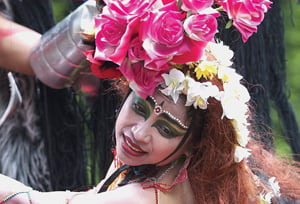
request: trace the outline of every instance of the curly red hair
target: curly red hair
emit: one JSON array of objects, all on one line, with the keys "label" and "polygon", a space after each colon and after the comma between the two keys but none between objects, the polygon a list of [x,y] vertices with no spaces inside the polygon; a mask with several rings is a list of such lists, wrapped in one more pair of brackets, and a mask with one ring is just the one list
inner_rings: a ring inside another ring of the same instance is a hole
[{"label": "curly red hair", "polygon": [[[260,186],[257,185],[257,181],[254,172],[261,172],[267,177],[275,176],[281,187],[281,194],[286,197],[292,199],[300,199],[300,181],[299,168],[294,165],[284,164],[283,161],[277,158],[270,153],[263,149],[263,145],[259,145],[258,141],[252,140],[247,147],[251,149],[252,154],[248,164],[245,160],[237,164],[234,160],[234,146],[238,144],[235,130],[230,120],[225,117],[222,118],[223,110],[220,102],[210,97],[208,108],[204,110],[197,109],[193,117],[192,142],[194,153],[190,164],[188,170],[189,177],[195,198],[197,204],[210,203],[214,204],[219,203],[260,203],[259,196],[265,186],[262,181]],[[220,81],[213,78],[213,83],[221,87]]]}]

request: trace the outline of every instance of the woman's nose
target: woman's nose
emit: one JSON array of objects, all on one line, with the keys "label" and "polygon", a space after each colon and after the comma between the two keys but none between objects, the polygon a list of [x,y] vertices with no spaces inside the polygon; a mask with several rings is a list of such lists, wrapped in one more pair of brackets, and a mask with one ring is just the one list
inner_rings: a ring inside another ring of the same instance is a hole
[{"label": "woman's nose", "polygon": [[131,130],[133,134],[133,136],[137,142],[145,143],[149,143],[151,140],[152,128],[153,128],[151,124],[147,120],[142,122],[136,123],[136,124],[132,126]]}]

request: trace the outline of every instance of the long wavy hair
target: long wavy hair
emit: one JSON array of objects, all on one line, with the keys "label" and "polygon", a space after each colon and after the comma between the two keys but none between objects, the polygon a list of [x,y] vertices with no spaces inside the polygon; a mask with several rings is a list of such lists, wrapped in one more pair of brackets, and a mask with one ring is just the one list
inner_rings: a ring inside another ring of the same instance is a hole
[{"label": "long wavy hair", "polygon": [[[195,121],[192,132],[192,146],[194,153],[190,164],[188,170],[189,177],[195,198],[196,203],[256,203],[260,203],[259,196],[261,192],[268,192],[268,187],[265,183],[266,178],[275,176],[277,181],[279,181],[280,189],[282,196],[290,200],[300,199],[300,170],[295,163],[291,164],[287,164],[286,160],[279,159],[271,153],[265,150],[259,139],[252,139],[249,143],[247,147],[251,149],[252,155],[248,160],[237,164],[234,160],[234,145],[238,143],[235,130],[230,120],[225,117],[222,118],[223,110],[220,102],[210,97],[208,108],[204,110],[197,109],[193,117]],[[253,128],[251,134],[253,138],[260,138]],[[216,78],[212,82],[221,88],[220,83]],[[249,121],[251,116],[249,112]]]}]

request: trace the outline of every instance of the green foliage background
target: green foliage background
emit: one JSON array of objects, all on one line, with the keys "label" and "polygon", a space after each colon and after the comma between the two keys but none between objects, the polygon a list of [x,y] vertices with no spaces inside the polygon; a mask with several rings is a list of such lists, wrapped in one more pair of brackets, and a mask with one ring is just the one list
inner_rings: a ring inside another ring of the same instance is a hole
[{"label": "green foliage background", "polygon": [[53,7],[54,17],[56,21],[57,22],[58,22],[62,19],[69,13],[68,4],[68,0],[53,0]]},{"label": "green foliage background", "polygon": [[[297,121],[300,121],[300,95],[299,97],[300,89],[300,35],[300,3],[297,2],[297,0],[281,0],[282,6],[282,13],[284,21],[285,29],[286,55],[287,71],[286,75],[287,81],[287,85],[289,94],[289,98],[294,108],[297,117]],[[275,134],[276,136],[275,142],[276,150],[277,154],[282,155],[290,155],[291,153],[289,146],[283,138],[283,133],[277,115],[273,109],[272,114]],[[55,18],[57,22],[64,18],[68,13],[68,0],[53,0],[53,5]],[[300,123],[298,122],[298,123],[300,127]]]},{"label": "green foliage background", "polygon": [[[300,3],[296,0],[282,0],[282,15],[284,20],[285,30],[286,57],[286,62],[287,68],[286,72],[287,88],[290,101],[294,109],[297,119],[299,127],[300,125],[300,89],[300,35]],[[273,110],[272,115],[274,125],[274,129],[276,137],[275,144],[277,154],[282,155],[291,154],[291,151],[285,140],[283,138],[283,132],[276,113]]]}]

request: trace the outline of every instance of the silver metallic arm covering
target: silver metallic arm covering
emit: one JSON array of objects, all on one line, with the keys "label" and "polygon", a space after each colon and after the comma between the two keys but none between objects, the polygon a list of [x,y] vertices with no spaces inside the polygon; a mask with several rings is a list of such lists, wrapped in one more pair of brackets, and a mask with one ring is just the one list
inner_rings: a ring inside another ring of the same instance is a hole
[{"label": "silver metallic arm covering", "polygon": [[89,66],[89,63],[86,59],[84,52],[93,48],[92,46],[84,43],[82,35],[80,33],[93,23],[93,17],[99,12],[96,7],[96,1],[91,0],[84,3],[55,26],[48,31],[43,35],[39,44],[32,51],[30,58],[31,65],[37,77],[40,80],[48,86],[57,89],[71,86],[81,73],[79,72],[85,72]]}]

